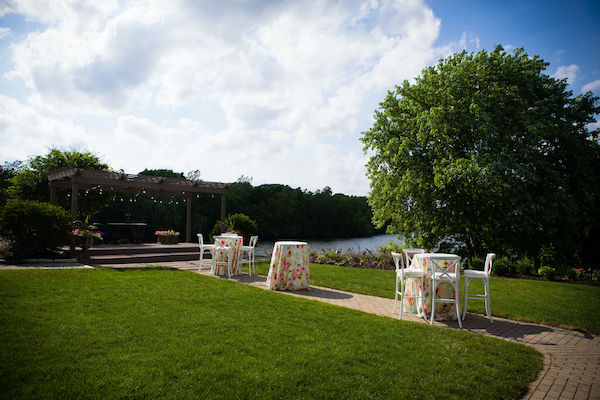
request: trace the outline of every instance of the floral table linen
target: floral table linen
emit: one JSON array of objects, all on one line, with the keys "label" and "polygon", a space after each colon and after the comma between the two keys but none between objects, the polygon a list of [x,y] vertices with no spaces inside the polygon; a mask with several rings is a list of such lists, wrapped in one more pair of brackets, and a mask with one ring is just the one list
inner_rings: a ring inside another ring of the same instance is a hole
[{"label": "floral table linen", "polygon": [[[454,255],[435,253],[418,253],[413,256],[411,267],[423,269],[425,275],[424,280],[423,287],[420,287],[420,282],[416,279],[408,278],[405,291],[405,295],[414,295],[423,289],[424,305],[423,309],[425,314],[418,314],[428,319],[430,318],[432,299],[432,282],[431,278],[432,272],[432,264],[430,260],[430,256],[452,256]],[[455,305],[446,303],[436,303],[435,318],[437,320],[457,319]],[[438,285],[436,292],[436,298],[455,298],[454,287],[450,284],[444,283]],[[409,298],[405,297],[403,304],[403,312],[417,313],[419,308],[420,298]],[[452,262],[458,262],[455,260],[444,261],[445,266]],[[460,274],[459,264],[456,267]]]},{"label": "floral table linen", "polygon": [[309,267],[309,252],[307,242],[285,241],[275,242],[267,280],[267,287],[272,290],[309,290],[309,285],[310,274]]},{"label": "floral table linen", "polygon": [[[226,235],[221,236],[214,236],[214,242],[215,246],[224,246],[233,248],[232,267],[232,275],[236,275],[241,274],[241,263],[240,252],[239,250],[242,245],[243,241],[243,236]],[[217,265],[216,275],[227,275],[227,267],[224,265]],[[227,256],[223,254],[219,254],[220,259],[217,261],[227,261]],[[214,249],[211,249],[212,257],[215,257]]]}]

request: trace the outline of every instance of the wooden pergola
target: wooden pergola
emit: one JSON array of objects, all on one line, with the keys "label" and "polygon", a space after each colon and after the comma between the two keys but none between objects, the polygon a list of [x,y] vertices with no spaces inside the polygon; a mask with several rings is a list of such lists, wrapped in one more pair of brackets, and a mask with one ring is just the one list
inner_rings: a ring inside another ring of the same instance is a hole
[{"label": "wooden pergola", "polygon": [[62,168],[48,172],[48,177],[50,189],[50,204],[56,204],[56,188],[63,188],[71,189],[71,218],[72,222],[77,219],[79,190],[99,189],[105,192],[134,193],[181,196],[186,198],[187,209],[186,222],[186,242],[191,242],[191,198],[193,193],[208,193],[221,195],[221,223],[224,224],[226,213],[226,198],[227,190],[230,184],[226,183],[172,178],[130,174],[74,168]]}]

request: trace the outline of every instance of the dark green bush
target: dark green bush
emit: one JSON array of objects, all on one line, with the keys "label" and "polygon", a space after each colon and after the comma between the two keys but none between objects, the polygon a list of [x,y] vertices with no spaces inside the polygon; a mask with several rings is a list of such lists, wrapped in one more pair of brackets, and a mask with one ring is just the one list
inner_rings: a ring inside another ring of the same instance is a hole
[{"label": "dark green bush", "polygon": [[555,269],[551,267],[546,265],[539,268],[538,273],[544,277],[544,279],[551,281],[555,279],[556,274],[556,270]]},{"label": "dark green bush", "polygon": [[531,275],[535,274],[535,268],[534,263],[532,259],[528,257],[524,257],[517,262],[516,265],[515,270],[516,268],[516,273],[523,275]]},{"label": "dark green bush", "polygon": [[[258,233],[258,228],[256,222],[246,215],[241,213],[239,214],[233,214],[228,216],[225,221],[225,231],[230,232],[235,232],[244,237],[244,244],[248,244],[250,237]],[[221,232],[221,222],[217,220],[210,234],[209,238],[210,242],[214,240],[214,236],[218,236]]]},{"label": "dark green bush", "polygon": [[473,270],[483,271],[484,267],[484,261],[482,258],[478,257],[474,257],[470,259],[469,259],[467,264],[467,268]]},{"label": "dark green bush", "polygon": [[565,277],[568,279],[573,280],[577,279],[578,275],[578,271],[574,268],[568,268],[567,270],[566,268]]},{"label": "dark green bush", "polygon": [[553,244],[548,244],[550,245],[545,245],[540,248],[539,255],[539,261],[542,266],[547,266],[551,267],[555,269],[559,266],[558,260],[555,248],[554,248]]},{"label": "dark green bush", "polygon": [[10,199],[0,211],[0,236],[11,241],[11,252],[16,259],[29,257],[44,256],[57,250],[69,242],[70,218],[69,213],[60,207],[36,201]]},{"label": "dark green bush", "polygon": [[496,275],[503,276],[509,275],[514,273],[514,269],[512,265],[509,260],[505,257],[497,259],[496,259],[493,265],[492,269],[492,273]]}]

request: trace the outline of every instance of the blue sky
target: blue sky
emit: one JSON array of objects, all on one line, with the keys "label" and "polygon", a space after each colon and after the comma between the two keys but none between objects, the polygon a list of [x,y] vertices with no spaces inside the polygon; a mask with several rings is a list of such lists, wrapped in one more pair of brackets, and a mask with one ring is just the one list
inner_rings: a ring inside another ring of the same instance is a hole
[{"label": "blue sky", "polygon": [[127,1],[57,0],[50,2],[0,0],[0,163],[45,153],[51,147],[92,151],[114,168],[136,173],[146,168],[167,168],[184,172],[200,170],[202,179],[229,182],[243,175],[253,178],[253,184],[279,183],[314,191],[329,186],[335,192],[365,196],[369,189],[360,134],[371,126],[373,112],[387,91],[453,52],[489,50],[499,43],[509,50],[523,46],[529,55],[537,54],[550,63],[547,74],[567,79],[575,96],[588,89],[600,96],[600,1],[495,1],[393,0],[300,2],[295,0],[238,2],[214,0]]}]

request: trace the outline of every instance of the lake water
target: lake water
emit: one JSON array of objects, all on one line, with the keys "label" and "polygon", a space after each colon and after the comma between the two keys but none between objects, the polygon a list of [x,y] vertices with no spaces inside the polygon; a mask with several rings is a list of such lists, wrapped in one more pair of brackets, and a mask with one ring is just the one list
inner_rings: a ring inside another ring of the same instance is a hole
[{"label": "lake water", "polygon": [[[297,240],[307,242],[311,251],[324,251],[341,249],[343,251],[347,250],[360,251],[366,250],[377,251],[380,246],[387,245],[391,239],[397,244],[402,244],[398,238],[397,240],[397,235],[389,234],[382,234],[369,237],[321,240],[283,239],[279,240]],[[261,241],[260,237],[255,250],[256,257],[265,258],[273,249],[274,241]]]}]

